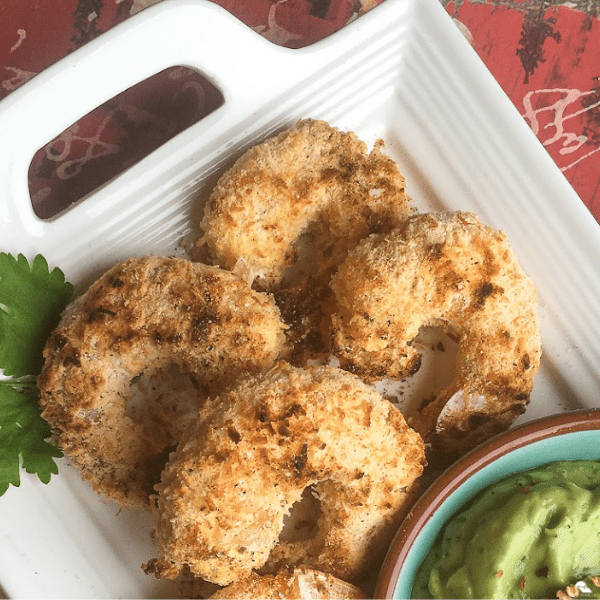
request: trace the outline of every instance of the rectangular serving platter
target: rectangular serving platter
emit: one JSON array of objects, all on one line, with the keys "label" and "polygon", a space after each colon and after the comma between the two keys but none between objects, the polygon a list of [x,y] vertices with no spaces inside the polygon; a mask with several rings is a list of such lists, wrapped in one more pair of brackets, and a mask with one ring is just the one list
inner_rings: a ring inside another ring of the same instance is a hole
[{"label": "rectangular serving platter", "polygon": [[[389,0],[327,39],[303,50],[288,50],[269,43],[217,6],[203,0],[166,0],[145,10],[31,80],[0,104],[0,251],[46,256],[52,267],[59,266],[79,290],[114,263],[127,257],[152,253],[180,255],[195,237],[203,203],[218,176],[247,148],[305,117],[319,118],[356,133],[370,144],[380,137],[406,177],[410,194],[419,212],[446,210],[474,211],[485,223],[503,230],[538,289],[544,355],[529,409],[519,422],[562,411],[600,406],[598,391],[600,387],[600,265],[600,228],[437,0]],[[151,516],[101,500],[63,459],[59,474],[46,486],[24,473],[20,489],[11,488],[0,500],[0,584],[11,598],[127,598],[178,597],[182,590],[144,575],[139,565],[154,556]],[[199,70],[224,93],[224,105],[59,217],[44,223],[33,215],[27,189],[27,167],[36,150],[82,116],[117,93],[167,67],[182,64]]]}]

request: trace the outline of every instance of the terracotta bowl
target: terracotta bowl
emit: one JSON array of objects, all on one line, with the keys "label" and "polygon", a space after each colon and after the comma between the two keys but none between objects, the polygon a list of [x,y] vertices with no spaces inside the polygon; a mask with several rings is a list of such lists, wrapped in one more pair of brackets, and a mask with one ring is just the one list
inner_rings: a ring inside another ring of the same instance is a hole
[{"label": "terracotta bowl", "polygon": [[425,491],[401,526],[394,539],[382,568],[375,590],[375,597],[401,599],[410,598],[416,572],[427,554],[443,525],[461,506],[485,487],[510,475],[556,461],[585,459],[600,460],[600,409],[575,411],[542,418],[511,429],[476,448],[450,467]]}]

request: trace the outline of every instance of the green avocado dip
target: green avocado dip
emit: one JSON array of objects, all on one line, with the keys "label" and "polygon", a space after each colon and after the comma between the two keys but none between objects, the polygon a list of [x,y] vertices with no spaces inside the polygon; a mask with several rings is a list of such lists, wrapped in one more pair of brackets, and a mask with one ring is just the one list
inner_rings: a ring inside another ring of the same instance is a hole
[{"label": "green avocado dip", "polygon": [[[527,472],[511,476],[483,490],[446,523],[418,571],[411,598],[478,598],[482,599],[517,598],[556,598],[556,593],[591,575],[596,582],[600,573],[600,461],[585,460],[553,463]],[[600,588],[579,583],[578,597],[600,597]]]}]

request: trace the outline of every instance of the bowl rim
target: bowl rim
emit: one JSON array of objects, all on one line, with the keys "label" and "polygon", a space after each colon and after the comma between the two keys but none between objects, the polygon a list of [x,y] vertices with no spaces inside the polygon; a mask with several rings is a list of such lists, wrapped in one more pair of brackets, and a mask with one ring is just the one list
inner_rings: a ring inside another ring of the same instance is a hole
[{"label": "bowl rim", "polygon": [[441,504],[470,477],[499,458],[517,449],[548,438],[580,431],[600,430],[600,409],[581,409],[539,418],[515,427],[497,435],[473,449],[451,465],[432,482],[415,503],[395,534],[377,579],[374,598],[392,599],[402,565],[420,532]]}]

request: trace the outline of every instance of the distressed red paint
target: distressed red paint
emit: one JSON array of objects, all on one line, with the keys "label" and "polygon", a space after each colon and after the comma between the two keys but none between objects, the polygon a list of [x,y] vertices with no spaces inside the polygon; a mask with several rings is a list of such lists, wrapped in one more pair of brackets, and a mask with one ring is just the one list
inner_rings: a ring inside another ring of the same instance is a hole
[{"label": "distressed red paint", "polygon": [[578,3],[588,8],[590,12],[551,3],[509,1],[503,2],[464,2],[459,6],[452,2],[446,9],[469,30],[473,38],[473,46],[569,181],[596,218],[600,219],[600,25],[596,15],[597,3]]}]

